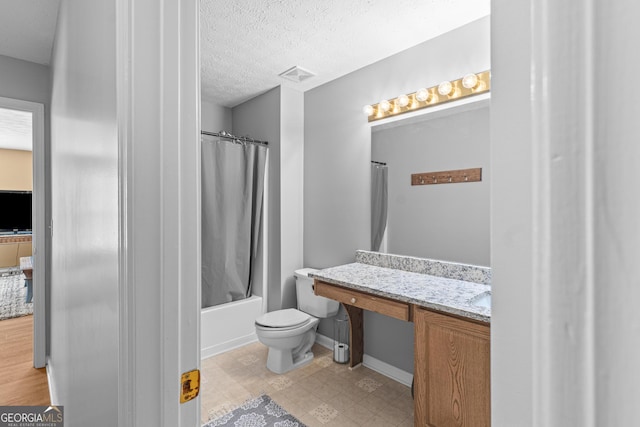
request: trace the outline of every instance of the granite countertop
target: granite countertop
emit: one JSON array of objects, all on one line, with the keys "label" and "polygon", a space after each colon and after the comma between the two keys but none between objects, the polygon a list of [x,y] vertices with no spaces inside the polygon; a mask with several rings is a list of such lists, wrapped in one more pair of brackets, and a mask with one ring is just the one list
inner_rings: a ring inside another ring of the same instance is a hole
[{"label": "granite countertop", "polygon": [[483,322],[490,323],[491,309],[472,304],[480,296],[492,290],[490,285],[412,272],[355,262],[353,263],[324,269],[310,274],[310,277],[334,284],[380,296],[406,302],[427,308]]}]

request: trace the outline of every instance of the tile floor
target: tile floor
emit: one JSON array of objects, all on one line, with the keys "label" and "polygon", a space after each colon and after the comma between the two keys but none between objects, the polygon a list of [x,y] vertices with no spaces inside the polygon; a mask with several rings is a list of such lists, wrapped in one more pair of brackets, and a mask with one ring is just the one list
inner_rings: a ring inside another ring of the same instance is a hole
[{"label": "tile floor", "polygon": [[347,366],[333,362],[331,351],[316,344],[313,349],[315,358],[309,365],[281,375],[272,373],[266,367],[267,347],[257,342],[240,348],[203,360],[201,393],[202,423],[231,411],[248,399],[266,393],[281,406],[309,427],[393,426],[406,427],[413,426],[413,404],[410,388],[365,367],[349,370]]}]

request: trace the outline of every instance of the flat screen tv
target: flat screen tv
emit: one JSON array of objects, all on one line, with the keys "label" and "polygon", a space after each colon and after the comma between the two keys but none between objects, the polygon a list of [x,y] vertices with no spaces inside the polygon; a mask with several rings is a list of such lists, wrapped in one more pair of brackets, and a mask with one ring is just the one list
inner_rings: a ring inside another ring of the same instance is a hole
[{"label": "flat screen tv", "polygon": [[31,231],[32,227],[32,192],[28,191],[0,191],[0,232],[22,232]]}]

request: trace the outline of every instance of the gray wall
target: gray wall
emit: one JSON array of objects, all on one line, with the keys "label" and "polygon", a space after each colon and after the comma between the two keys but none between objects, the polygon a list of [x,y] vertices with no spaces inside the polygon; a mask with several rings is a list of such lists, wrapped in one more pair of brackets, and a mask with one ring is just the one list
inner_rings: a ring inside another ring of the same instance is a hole
[{"label": "gray wall", "polygon": [[[373,132],[372,137],[372,160],[387,162],[389,199],[388,204],[388,252],[398,254],[488,266],[490,265],[490,220],[489,216],[490,194],[490,160],[489,107],[454,114],[440,118]],[[482,167],[482,181],[462,184],[450,184],[411,186],[410,179],[412,173],[474,168]]]},{"label": "gray wall", "polygon": [[294,270],[303,267],[303,229],[302,225],[303,217],[303,138],[304,132],[303,93],[286,87],[278,87],[233,108],[232,112],[233,134],[238,135],[246,135],[269,142],[269,180],[268,237],[269,241],[268,268],[268,311],[296,306]]},{"label": "gray wall", "polygon": [[[44,104],[45,114],[45,188],[46,195],[45,208],[45,222],[49,224],[51,216],[51,192],[50,143],[50,103],[51,97],[50,68],[47,66],[0,55],[0,96],[5,97]],[[46,311],[47,337],[50,337],[50,279],[51,257],[51,240],[47,235],[46,240],[45,280],[46,296]],[[49,339],[47,339],[47,354],[51,345]]]},{"label": "gray wall", "polygon": [[52,101],[51,105],[53,229],[52,245],[56,250],[52,253],[51,344],[49,367],[52,373],[55,403],[65,405],[65,416],[70,426],[91,425],[100,426],[113,425],[118,410],[119,312],[119,225],[118,134],[116,88],[116,9],[114,1],[69,0],[61,3],[52,64]]},{"label": "gray wall", "polygon": [[45,109],[48,114],[50,101],[50,78],[49,73],[51,69],[47,66],[0,55],[0,96],[45,104]]},{"label": "gray wall", "polygon": [[[269,219],[268,232],[269,243],[268,250],[268,261],[269,265],[268,274],[268,311],[280,309],[281,296],[281,282],[280,269],[275,267],[280,265],[281,258],[280,245],[280,172],[280,141],[281,137],[280,128],[280,88],[275,88],[233,108],[232,112],[233,134],[240,136],[248,135],[253,138],[269,142],[269,169],[268,173],[269,185],[268,215]],[[256,287],[262,286],[260,282],[255,282]]]},{"label": "gray wall", "polygon": [[[322,268],[352,262],[356,249],[367,249],[370,244],[370,186],[371,130],[362,111],[362,105],[375,103],[382,99],[389,99],[403,93],[410,93],[423,86],[433,86],[442,81],[461,77],[470,72],[479,72],[490,68],[490,20],[486,17],[328,83],[305,93],[304,250],[305,266]],[[365,352],[369,355],[409,372],[413,372],[413,344],[411,324],[397,325],[389,319],[379,316],[381,321],[373,325],[371,314],[365,317]],[[332,336],[331,322],[326,320],[321,323],[320,333]],[[396,335],[406,338],[391,349],[386,343],[389,338]]]},{"label": "gray wall", "polygon": [[215,102],[206,100],[201,100],[201,130],[212,132],[218,132],[223,130],[228,132],[232,132],[232,110],[233,109],[217,105]]}]

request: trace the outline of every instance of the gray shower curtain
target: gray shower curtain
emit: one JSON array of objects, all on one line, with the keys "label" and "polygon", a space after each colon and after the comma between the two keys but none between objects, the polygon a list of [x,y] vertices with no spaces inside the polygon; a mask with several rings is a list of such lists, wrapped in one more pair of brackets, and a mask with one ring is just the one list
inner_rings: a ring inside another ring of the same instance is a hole
[{"label": "gray shower curtain", "polygon": [[387,221],[388,187],[388,170],[386,165],[371,163],[371,251],[379,251],[386,227]]},{"label": "gray shower curtain", "polygon": [[261,234],[265,168],[267,152],[267,146],[256,144],[243,144],[208,136],[202,136],[202,308],[243,299],[251,295],[252,275]]}]

